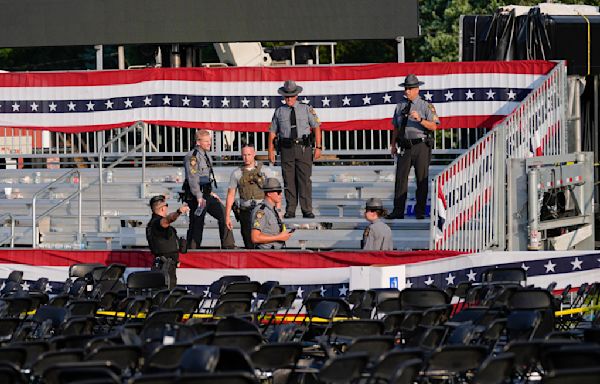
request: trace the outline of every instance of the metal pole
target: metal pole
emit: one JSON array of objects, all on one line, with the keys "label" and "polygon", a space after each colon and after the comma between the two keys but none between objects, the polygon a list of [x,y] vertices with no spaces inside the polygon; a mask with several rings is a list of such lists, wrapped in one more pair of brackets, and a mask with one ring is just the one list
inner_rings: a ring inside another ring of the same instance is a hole
[{"label": "metal pole", "polygon": [[119,45],[117,49],[118,53],[118,68],[121,70],[125,69],[125,54],[124,47],[123,45]]},{"label": "metal pole", "polygon": [[78,232],[77,237],[78,245],[81,246],[82,242],[82,179],[81,174],[78,170],[77,172],[78,178]]},{"label": "metal pole", "polygon": [[34,195],[32,201],[32,248],[36,249],[36,243],[37,245],[36,238],[36,203],[37,197],[38,196]]},{"label": "metal pole", "polygon": [[539,170],[533,169],[528,172],[528,221],[529,225],[528,232],[528,250],[540,250],[540,245],[539,220],[538,216],[539,212],[538,203],[538,190]]},{"label": "metal pole", "polygon": [[98,157],[99,179],[99,214],[100,220],[102,220],[103,212],[103,159],[104,147],[99,140],[98,144],[99,146],[98,153]]},{"label": "metal pole", "polygon": [[404,63],[405,61],[405,50],[404,37],[402,36],[400,36],[396,38],[398,51],[398,62],[400,63]]},{"label": "metal pole", "polygon": [[[600,81],[600,75],[594,75],[594,95],[593,99],[594,103],[594,119],[593,136],[593,140],[592,147],[594,150],[594,164],[597,164],[599,160],[599,140],[598,129],[600,129],[599,122],[599,108],[598,104],[600,103],[599,93]],[[598,185],[595,185],[594,191],[595,195],[594,201],[598,202],[600,198],[600,193]],[[595,175],[594,180],[599,180],[600,176],[600,171],[598,167],[594,167],[594,173]]]},{"label": "metal pole", "polygon": [[141,125],[142,131],[142,178],[141,183],[141,198],[145,198],[145,189],[146,167],[146,148],[147,134],[147,130],[148,124],[144,122],[140,122],[139,124]]},{"label": "metal pole", "polygon": [[103,45],[95,45],[94,47],[96,51],[96,69],[99,70],[103,70]]},{"label": "metal pole", "polygon": [[171,67],[173,67],[177,68],[181,66],[181,59],[179,49],[179,44],[172,44],[171,49]]},{"label": "metal pole", "polygon": [[11,220],[11,238],[10,247],[13,248],[14,248],[14,240],[15,234],[14,236],[15,228],[15,220],[13,216],[11,215],[10,214]]}]

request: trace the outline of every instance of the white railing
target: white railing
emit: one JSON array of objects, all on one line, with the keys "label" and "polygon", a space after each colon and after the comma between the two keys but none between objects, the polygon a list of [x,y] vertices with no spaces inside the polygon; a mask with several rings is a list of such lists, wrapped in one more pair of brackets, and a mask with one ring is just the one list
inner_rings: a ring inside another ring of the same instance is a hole
[{"label": "white railing", "polygon": [[[143,140],[140,133],[131,132],[127,127],[95,132],[73,133],[64,133],[0,127],[0,139],[4,141],[0,148],[0,158],[20,158],[21,161],[39,163],[42,168],[48,163],[95,164],[98,158],[98,149],[109,143],[104,152],[104,156],[120,157],[127,154],[131,157],[141,158],[143,151],[131,152],[132,148],[138,147]],[[363,160],[389,154],[389,147],[392,130],[353,130],[351,131],[322,131],[322,140],[326,154],[342,157],[347,156],[360,155]],[[195,143],[194,136],[194,129],[167,126],[149,125],[147,129],[147,156],[170,158],[180,157],[190,150]],[[249,132],[215,131],[213,135],[214,139],[213,152],[217,161],[222,157],[239,156],[241,143],[250,141],[256,145],[258,155],[267,155],[267,132]],[[446,155],[455,156],[461,154],[486,133],[485,129],[449,129],[436,132],[436,143],[433,151],[435,155]],[[391,164],[392,159],[388,157]]]},{"label": "white railing", "polygon": [[567,104],[566,95],[566,68],[564,62],[559,62],[544,79],[540,86],[533,90],[513,112],[434,178],[432,185],[431,219],[431,249],[442,250],[477,251],[494,248],[505,249],[506,219],[510,212],[505,212],[506,160],[512,158],[522,158],[540,155],[553,155],[564,154],[567,150],[565,109]]}]

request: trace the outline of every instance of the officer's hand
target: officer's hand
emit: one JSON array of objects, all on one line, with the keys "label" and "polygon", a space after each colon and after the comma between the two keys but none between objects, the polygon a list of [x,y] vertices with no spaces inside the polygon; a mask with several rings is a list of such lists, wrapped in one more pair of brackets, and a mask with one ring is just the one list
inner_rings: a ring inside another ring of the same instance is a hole
[{"label": "officer's hand", "polygon": [[284,231],[280,233],[279,237],[280,237],[279,241],[287,241],[291,237],[292,233],[288,231]]},{"label": "officer's hand", "polygon": [[315,148],[314,153],[314,160],[316,160],[320,158],[321,156],[321,149]]},{"label": "officer's hand", "polygon": [[189,212],[190,210],[189,206],[185,203],[180,206],[182,207],[179,207],[179,211],[183,214],[185,214]]},{"label": "officer's hand", "polygon": [[413,110],[414,111],[411,111],[409,116],[413,119],[417,121],[419,121],[421,120],[420,115],[417,111]]},{"label": "officer's hand", "polygon": [[398,149],[396,144],[392,144],[390,151],[393,157],[394,156],[398,154],[397,148]]},{"label": "officer's hand", "polygon": [[206,201],[205,199],[201,197],[202,198],[198,198],[198,207],[202,209],[204,209],[206,206]]},{"label": "officer's hand", "polygon": [[233,230],[233,225],[230,217],[228,215],[225,219],[225,222],[226,226],[229,230]]},{"label": "officer's hand", "polygon": [[273,151],[269,151],[268,156],[269,162],[273,164],[275,163],[275,152]]},{"label": "officer's hand", "polygon": [[220,198],[215,192],[211,192],[211,196],[213,196],[215,198],[220,202],[222,202]]}]

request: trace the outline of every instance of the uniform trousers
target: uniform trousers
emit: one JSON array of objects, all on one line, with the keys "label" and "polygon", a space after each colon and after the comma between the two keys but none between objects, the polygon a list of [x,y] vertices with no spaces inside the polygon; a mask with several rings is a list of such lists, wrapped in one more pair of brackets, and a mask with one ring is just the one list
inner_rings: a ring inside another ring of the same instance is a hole
[{"label": "uniform trousers", "polygon": [[301,208],[303,214],[312,213],[312,183],[311,179],[313,159],[312,147],[297,144],[293,144],[290,148],[281,147],[281,160],[282,174],[285,187],[286,213],[291,214],[295,214],[296,208],[299,200]]},{"label": "uniform trousers", "polygon": [[240,223],[240,229],[244,243],[244,247],[247,249],[254,249],[254,245],[251,240],[252,220],[252,208],[248,207],[241,207],[239,215]]},{"label": "uniform trousers", "polygon": [[408,184],[408,178],[411,167],[414,167],[416,180],[416,194],[415,192],[416,203],[414,212],[416,216],[424,216],[428,193],[429,179],[429,168],[431,157],[431,149],[424,141],[413,145],[410,149],[405,149],[403,154],[397,158],[397,162],[395,182],[394,207],[394,211],[404,215],[407,196]]},{"label": "uniform trousers", "polygon": [[165,276],[165,282],[168,288],[168,289],[172,289],[176,287],[177,283],[176,271],[178,262],[175,258],[163,256],[164,257],[160,257],[160,262],[156,263],[156,261],[151,269],[163,272]]},{"label": "uniform trousers", "polygon": [[187,233],[188,245],[188,249],[196,249],[200,248],[202,241],[205,218],[206,214],[208,213],[218,221],[219,231],[221,243],[221,248],[226,249],[231,249],[235,247],[235,244],[232,232],[227,227],[225,223],[224,207],[213,195],[207,195],[203,197],[206,201],[206,207],[201,216],[194,215],[198,205],[197,199],[192,199],[187,202],[190,208],[190,225]]}]

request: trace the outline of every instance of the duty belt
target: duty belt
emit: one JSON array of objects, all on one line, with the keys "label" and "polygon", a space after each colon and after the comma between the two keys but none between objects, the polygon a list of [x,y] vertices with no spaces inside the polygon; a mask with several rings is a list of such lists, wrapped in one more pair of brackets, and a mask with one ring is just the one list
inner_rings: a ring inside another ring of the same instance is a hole
[{"label": "duty belt", "polygon": [[300,138],[294,138],[296,139],[288,138],[283,138],[281,139],[282,143],[287,144],[292,144],[308,146],[310,143],[308,137],[304,137]]},{"label": "duty belt", "polygon": [[413,139],[404,139],[411,143],[411,145],[415,145],[421,143],[421,142],[425,142],[427,138],[425,137],[421,138]]}]

